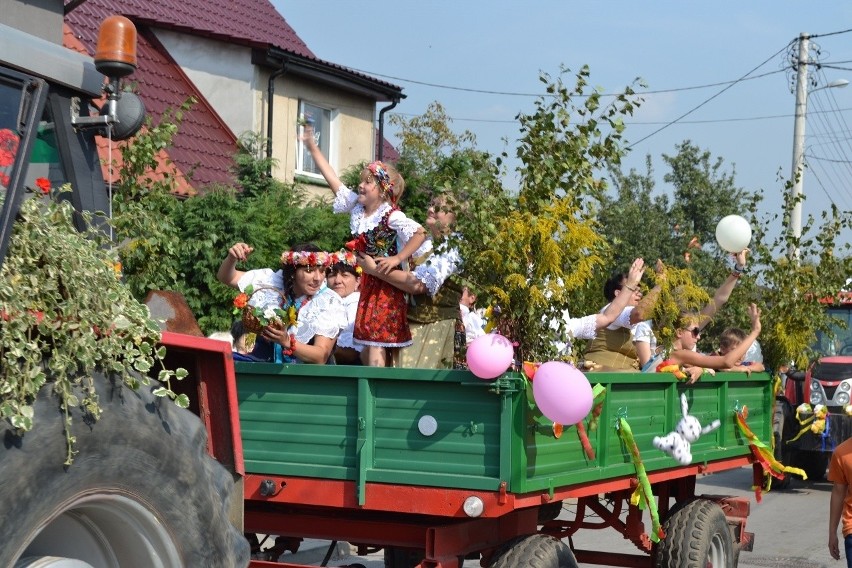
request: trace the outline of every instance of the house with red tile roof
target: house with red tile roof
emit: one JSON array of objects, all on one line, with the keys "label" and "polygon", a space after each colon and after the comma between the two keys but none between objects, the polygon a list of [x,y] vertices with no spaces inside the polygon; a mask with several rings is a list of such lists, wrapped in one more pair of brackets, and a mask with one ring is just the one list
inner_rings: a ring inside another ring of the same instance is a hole
[{"label": "house with red tile roof", "polygon": [[[322,177],[297,138],[297,120],[302,115],[309,115],[314,119],[319,145],[338,171],[381,154],[386,160],[396,153],[385,141],[377,142],[382,110],[394,107],[404,96],[400,87],[318,58],[268,0],[30,0],[18,3],[11,1],[12,8],[0,15],[0,21],[16,18],[42,30],[39,34],[91,55],[95,52],[99,23],[112,14],[124,15],[135,24],[138,34],[138,68],[125,81],[132,84],[155,121],[168,109],[175,109],[192,96],[198,101],[186,115],[168,156],[178,174],[180,194],[191,195],[213,184],[233,184],[233,160],[239,137],[245,133],[258,133],[266,139],[266,154],[277,161],[272,173],[278,179],[310,184],[322,182]],[[64,22],[64,34],[45,29],[59,14]]]}]

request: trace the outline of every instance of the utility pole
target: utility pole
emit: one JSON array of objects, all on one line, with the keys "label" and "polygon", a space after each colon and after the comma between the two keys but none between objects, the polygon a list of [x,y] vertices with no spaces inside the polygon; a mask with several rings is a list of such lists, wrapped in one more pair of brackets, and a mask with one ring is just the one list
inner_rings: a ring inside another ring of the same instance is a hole
[{"label": "utility pole", "polygon": [[[803,189],[805,137],[807,102],[809,35],[802,32],[799,37],[799,47],[797,61],[797,74],[792,163],[791,179],[793,184],[791,188],[791,197],[794,202],[790,220],[789,230],[796,239],[801,238],[802,226],[802,197]],[[798,258],[799,252],[798,246],[790,245],[789,256],[791,260]]]}]

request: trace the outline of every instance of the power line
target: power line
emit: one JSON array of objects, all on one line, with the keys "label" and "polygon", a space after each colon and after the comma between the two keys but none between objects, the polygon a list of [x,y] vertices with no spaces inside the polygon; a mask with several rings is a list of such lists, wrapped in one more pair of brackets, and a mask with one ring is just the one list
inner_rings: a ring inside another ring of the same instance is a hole
[{"label": "power line", "polygon": [[[481,94],[537,98],[548,95],[540,93],[533,93],[502,91],[453,86],[410,79],[353,68],[349,69],[364,74],[400,82],[415,84],[441,89]],[[745,80],[753,80],[784,72],[784,70],[776,70],[751,77],[714,83],[675,88],[655,90],[635,91],[634,94],[640,96],[654,94],[662,94],[696,90],[726,85],[732,85]],[[599,96],[608,97],[619,96],[624,93],[605,93]],[[577,95],[587,97],[592,95]]]},{"label": "power line", "polygon": [[752,73],[767,63],[779,54],[785,51],[792,44],[798,40],[791,40],[790,42],[744,75],[739,80],[735,81],[707,99],[680,116],[654,131],[627,147],[628,151],[637,145],[653,136],[691,114],[705,105],[748,77]]},{"label": "power line", "polygon": [[[689,124],[706,124],[736,122],[744,122],[777,119],[789,119],[794,115],[790,114],[785,114],[781,115],[767,115],[751,117],[746,117],[714,119],[679,121],[678,124],[688,125]],[[471,122],[501,124],[514,124],[518,122],[513,119],[483,119],[459,117],[449,117],[455,122]],[[636,121],[631,120],[623,122],[626,125],[661,125],[670,123],[663,121]],[[388,115],[404,117],[416,117],[421,115],[410,113],[392,113]],[[820,111],[808,111],[808,115],[831,111]],[[848,111],[852,111],[852,107],[837,109],[842,112]]]}]

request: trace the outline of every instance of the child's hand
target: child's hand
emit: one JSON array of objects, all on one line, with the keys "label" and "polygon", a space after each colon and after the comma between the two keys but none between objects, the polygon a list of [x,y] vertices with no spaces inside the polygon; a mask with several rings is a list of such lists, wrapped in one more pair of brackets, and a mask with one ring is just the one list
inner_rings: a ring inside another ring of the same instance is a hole
[{"label": "child's hand", "polygon": [[313,125],[311,123],[307,123],[300,129],[299,140],[305,144],[309,146],[315,145],[315,133]]},{"label": "child's hand", "polygon": [[748,310],[752,323],[751,331],[761,332],[761,326],[760,318],[761,310],[753,303],[749,306]]},{"label": "child's hand", "polygon": [[368,274],[375,274],[377,271],[377,266],[376,262],[374,258],[360,251],[356,252],[357,258],[357,262],[364,272]]},{"label": "child's hand", "polygon": [[228,250],[228,256],[240,262],[245,261],[254,250],[254,248],[245,243],[240,242],[235,244]]},{"label": "child's hand", "polygon": [[401,258],[397,255],[389,257],[384,257],[380,258],[375,261],[378,272],[382,274],[389,274],[393,270],[398,267],[401,263]]},{"label": "child's hand", "polygon": [[261,336],[268,341],[280,344],[285,349],[290,349],[290,338],[287,329],[282,326],[272,325],[268,325],[262,331]]}]

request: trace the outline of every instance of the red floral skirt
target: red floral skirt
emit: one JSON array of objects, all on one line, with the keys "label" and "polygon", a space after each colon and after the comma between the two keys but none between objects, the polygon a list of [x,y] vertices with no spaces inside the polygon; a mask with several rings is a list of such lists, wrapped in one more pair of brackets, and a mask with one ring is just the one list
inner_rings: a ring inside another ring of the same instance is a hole
[{"label": "red floral skirt", "polygon": [[360,284],[360,295],[354,327],[354,338],[357,342],[367,345],[389,347],[403,347],[412,344],[412,339],[407,318],[407,301],[403,291],[378,278],[363,273]]}]

